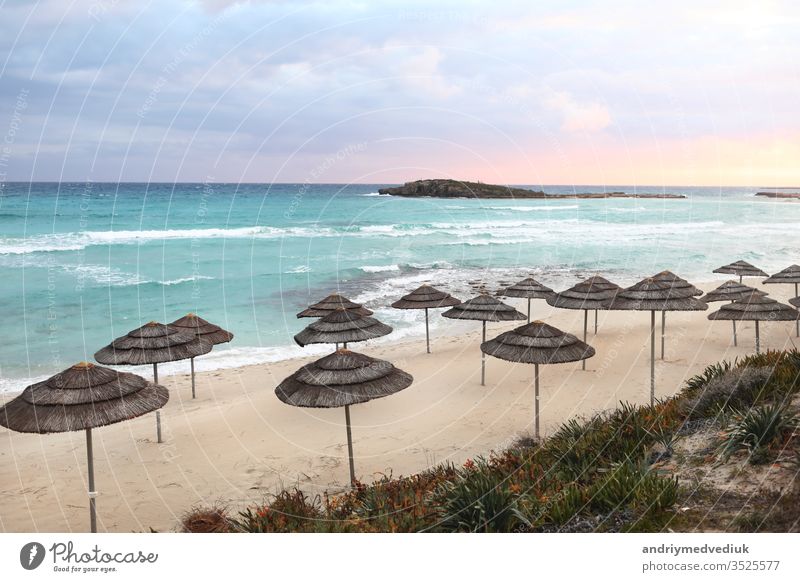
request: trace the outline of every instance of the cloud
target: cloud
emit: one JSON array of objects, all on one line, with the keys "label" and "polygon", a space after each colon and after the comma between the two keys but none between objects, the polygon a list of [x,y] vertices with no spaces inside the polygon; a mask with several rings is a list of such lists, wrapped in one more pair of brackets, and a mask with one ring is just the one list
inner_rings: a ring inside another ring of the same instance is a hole
[{"label": "cloud", "polygon": [[561,128],[568,132],[593,132],[600,131],[610,126],[612,122],[611,115],[606,106],[595,102],[578,102],[569,92],[559,91],[551,91],[550,95],[544,99],[545,105],[560,114],[562,119]]}]

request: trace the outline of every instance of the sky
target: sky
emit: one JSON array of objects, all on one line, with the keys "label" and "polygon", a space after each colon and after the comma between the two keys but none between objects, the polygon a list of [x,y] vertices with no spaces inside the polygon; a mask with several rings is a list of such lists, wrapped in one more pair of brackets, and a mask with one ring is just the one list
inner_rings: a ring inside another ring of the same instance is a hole
[{"label": "sky", "polygon": [[678,2],[672,3],[560,1],[295,1],[0,0],[0,180],[387,183],[439,177],[509,184],[707,185],[800,186],[800,7],[794,2]]}]

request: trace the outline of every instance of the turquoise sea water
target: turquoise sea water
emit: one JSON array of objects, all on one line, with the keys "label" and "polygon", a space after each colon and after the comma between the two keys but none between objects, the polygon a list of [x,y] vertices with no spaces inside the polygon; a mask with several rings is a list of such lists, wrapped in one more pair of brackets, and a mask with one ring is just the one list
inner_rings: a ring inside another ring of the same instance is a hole
[{"label": "turquoise sea water", "polygon": [[624,285],[666,268],[697,282],[719,278],[710,271],[735,259],[745,259],[772,273],[800,260],[800,204],[754,197],[755,188],[546,187],[548,193],[579,191],[669,192],[687,194],[687,200],[641,200],[633,199],[545,201],[407,199],[377,195],[379,185],[6,183],[0,198],[0,327],[0,390],[14,390],[85,358],[116,337],[151,320],[171,321],[191,310],[237,334],[235,341],[203,358],[199,369],[274,360],[313,351],[293,347],[292,336],[310,321],[295,319],[296,312],[335,289],[366,305],[397,330],[386,341],[423,333],[422,314],[388,309],[390,302],[427,280],[465,299],[471,294],[467,281],[484,280],[491,286],[531,274],[558,290],[598,272]]}]

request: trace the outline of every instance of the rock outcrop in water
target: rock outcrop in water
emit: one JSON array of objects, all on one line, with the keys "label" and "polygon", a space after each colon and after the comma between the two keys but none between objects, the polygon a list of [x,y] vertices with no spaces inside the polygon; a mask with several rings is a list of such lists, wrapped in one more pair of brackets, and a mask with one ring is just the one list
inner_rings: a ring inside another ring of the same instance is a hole
[{"label": "rock outcrop in water", "polygon": [[514,187],[445,179],[432,179],[407,182],[403,186],[378,189],[379,193],[407,197],[467,198],[504,199],[588,199],[633,198],[682,199],[687,196],[676,194],[633,194],[622,192],[559,194],[546,194],[542,191],[537,191]]},{"label": "rock outcrop in water", "polygon": [[763,192],[757,192],[755,196],[760,196],[773,198],[784,199],[800,199],[800,192],[787,192],[765,191]]}]

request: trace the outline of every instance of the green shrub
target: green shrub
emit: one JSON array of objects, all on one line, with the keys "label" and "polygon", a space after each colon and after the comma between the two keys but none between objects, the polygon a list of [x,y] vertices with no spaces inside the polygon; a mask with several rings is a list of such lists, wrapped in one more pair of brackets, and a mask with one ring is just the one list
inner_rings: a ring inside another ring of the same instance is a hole
[{"label": "green shrub", "polygon": [[686,383],[686,386],[682,392],[682,396],[690,397],[700,392],[710,382],[714,379],[728,372],[732,367],[731,362],[724,361],[707,366],[703,372],[690,378]]},{"label": "green shrub", "polygon": [[547,501],[543,508],[542,515],[542,521],[548,524],[556,526],[560,526],[565,524],[583,512],[587,506],[587,498],[585,489],[581,488],[576,484],[570,484],[560,491]]},{"label": "green shrub", "polygon": [[510,532],[520,525],[527,525],[517,507],[517,496],[511,492],[506,479],[499,478],[487,469],[486,465],[481,462],[476,469],[464,471],[455,481],[445,483],[436,496],[437,502],[440,506],[440,519],[439,528],[445,531],[478,532]]},{"label": "green shrub", "polygon": [[761,464],[769,461],[771,457],[770,450],[771,445],[781,442],[791,433],[800,426],[797,415],[791,411],[785,403],[775,402],[765,406],[753,408],[745,412],[736,413],[734,421],[727,431],[719,449],[721,459],[724,463],[735,453],[741,450],[747,450],[749,454],[749,460],[751,464]]},{"label": "green shrub", "polygon": [[679,489],[677,479],[662,477],[647,464],[627,460],[610,469],[603,479],[593,485],[589,493],[589,504],[593,510],[602,513],[607,513],[621,510],[627,507],[634,507],[642,513],[650,513],[664,510],[671,507],[677,501]]},{"label": "green shrub", "polygon": [[748,407],[758,400],[765,388],[769,384],[773,370],[768,367],[743,367],[729,370],[713,378],[691,399],[686,401],[683,409],[689,419],[699,419],[717,416],[726,409],[735,409]]},{"label": "green shrub", "polygon": [[271,504],[265,504],[256,508],[249,508],[239,513],[239,518],[229,518],[232,530],[250,533],[315,531],[317,524],[323,517],[321,510],[321,502],[319,496],[311,498],[298,489],[290,490],[285,490],[274,496]]}]

